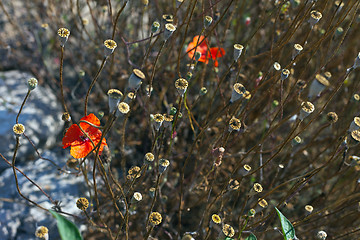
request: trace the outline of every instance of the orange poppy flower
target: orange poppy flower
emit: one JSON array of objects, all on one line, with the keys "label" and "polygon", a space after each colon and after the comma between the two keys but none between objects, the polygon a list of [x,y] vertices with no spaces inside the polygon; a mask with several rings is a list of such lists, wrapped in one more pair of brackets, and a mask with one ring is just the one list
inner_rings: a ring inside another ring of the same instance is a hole
[{"label": "orange poppy flower", "polygon": [[[83,158],[89,154],[93,150],[94,146],[90,140],[81,130],[77,124],[73,124],[67,131],[63,139],[62,140],[63,148],[71,147],[70,154],[75,158]],[[91,139],[96,146],[100,141],[101,135],[101,131],[95,127],[81,121],[79,124],[84,131]],[[100,126],[100,120],[92,113],[80,119],[88,122],[94,124],[92,125]],[[107,146],[106,140],[107,139],[103,138],[99,151],[100,155],[103,150],[104,146]]]},{"label": "orange poppy flower", "polygon": [[199,60],[201,62],[205,62],[207,65],[210,58],[214,60],[215,61],[214,65],[216,66],[214,67],[218,67],[218,63],[217,58],[222,57],[225,55],[225,50],[222,48],[215,47],[209,48],[207,44],[207,41],[204,36],[198,36],[198,35],[194,37],[192,42],[190,42],[187,48],[188,55],[192,60],[196,52],[200,52],[201,56]]}]

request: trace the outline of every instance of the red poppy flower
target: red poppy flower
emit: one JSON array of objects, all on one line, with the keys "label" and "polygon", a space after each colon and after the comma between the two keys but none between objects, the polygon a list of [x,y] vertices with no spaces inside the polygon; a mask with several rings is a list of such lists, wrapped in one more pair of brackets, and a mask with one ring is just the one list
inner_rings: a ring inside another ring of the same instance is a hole
[{"label": "red poppy flower", "polygon": [[214,65],[216,66],[214,67],[218,67],[218,63],[217,58],[221,57],[225,55],[225,50],[222,48],[215,47],[209,48],[207,44],[207,41],[204,36],[198,36],[198,35],[194,37],[192,42],[190,42],[187,48],[188,55],[192,60],[195,54],[195,50],[196,48],[196,52],[200,52],[201,56],[199,60],[201,62],[205,62],[207,65],[210,58],[214,60],[215,61]]},{"label": "red poppy flower", "polygon": [[[83,158],[89,154],[93,150],[94,146],[90,140],[81,130],[77,124],[73,124],[67,131],[63,139],[62,140],[63,148],[71,147],[70,154],[75,158]],[[100,142],[101,134],[102,134],[100,130],[84,122],[80,122],[79,125],[84,131],[91,139],[96,146]],[[94,124],[92,125],[100,126],[100,120],[92,113],[80,119],[88,122]],[[104,146],[107,146],[106,140],[107,139],[103,138],[99,151],[100,155],[103,150]]]}]

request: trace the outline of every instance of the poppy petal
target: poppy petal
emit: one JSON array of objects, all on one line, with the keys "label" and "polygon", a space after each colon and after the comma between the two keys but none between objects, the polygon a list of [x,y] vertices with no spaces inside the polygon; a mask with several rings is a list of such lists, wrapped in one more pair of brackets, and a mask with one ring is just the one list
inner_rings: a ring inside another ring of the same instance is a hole
[{"label": "poppy petal", "polygon": [[[93,125],[100,126],[100,121],[95,115],[91,113],[91,114],[88,115],[80,119],[80,120],[89,122],[93,124]],[[79,124],[84,131],[87,131],[87,127],[88,128],[90,127],[95,128],[90,125],[86,123],[82,122],[79,123]]]},{"label": "poppy petal", "polygon": [[225,54],[225,50],[223,48],[213,47],[215,48],[210,48],[210,50],[209,57],[210,57],[215,60],[216,58],[223,57]]},{"label": "poppy petal", "polygon": [[72,143],[82,142],[81,138],[79,137],[83,134],[82,133],[79,127],[75,124],[74,124],[70,126],[62,140],[63,147],[64,149],[72,145]]},{"label": "poppy petal", "polygon": [[192,42],[194,45],[198,44],[198,47],[204,48],[208,48],[205,37],[204,36],[200,36],[198,35],[194,37]]},{"label": "poppy petal", "polygon": [[71,147],[70,154],[75,158],[83,158],[89,154],[93,148],[91,141],[86,141],[81,144],[73,145]]},{"label": "poppy petal", "polygon": [[189,58],[193,59],[194,57],[195,52],[199,52],[202,54],[199,60],[201,62],[205,62],[206,60],[206,56],[208,47],[206,41],[202,41],[206,38],[204,36],[200,36],[198,35],[194,37],[192,42],[189,43],[186,51],[188,54]]}]

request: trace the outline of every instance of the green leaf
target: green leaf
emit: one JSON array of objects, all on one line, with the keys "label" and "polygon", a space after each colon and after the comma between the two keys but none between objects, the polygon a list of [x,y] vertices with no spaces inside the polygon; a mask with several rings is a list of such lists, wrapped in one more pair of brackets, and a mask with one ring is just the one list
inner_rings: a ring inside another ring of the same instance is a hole
[{"label": "green leaf", "polygon": [[295,235],[295,230],[293,226],[289,220],[275,207],[276,210],[280,220],[283,234],[285,240],[291,240],[296,238]]},{"label": "green leaf", "polygon": [[235,240],[233,238],[227,237],[226,236],[225,240]]},{"label": "green leaf", "polygon": [[250,233],[250,235],[244,240],[257,240],[256,236],[254,234]]},{"label": "green leaf", "polygon": [[56,218],[57,222],[58,230],[62,240],[83,240],[83,239],[76,225],[72,222],[68,220],[64,217],[56,212],[52,210],[49,210],[50,213]]}]

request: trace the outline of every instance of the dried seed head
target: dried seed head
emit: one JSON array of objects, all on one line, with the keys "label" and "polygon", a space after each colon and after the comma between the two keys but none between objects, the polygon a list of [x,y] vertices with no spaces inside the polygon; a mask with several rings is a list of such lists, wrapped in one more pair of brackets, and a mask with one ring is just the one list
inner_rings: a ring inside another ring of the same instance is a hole
[{"label": "dried seed head", "polygon": [[242,97],[246,90],[244,86],[243,85],[239,83],[235,83],[233,87],[232,96],[230,100],[231,104],[232,103],[236,101]]},{"label": "dried seed head", "polygon": [[219,226],[220,225],[222,221],[221,217],[217,214],[212,214],[210,223],[210,227],[217,226]]},{"label": "dried seed head", "polygon": [[354,69],[355,69],[360,66],[360,51],[355,59],[354,63],[352,67]]},{"label": "dried seed head", "polygon": [[69,113],[68,112],[64,112],[62,115],[62,120],[65,122],[70,122],[71,121],[71,117]]},{"label": "dried seed head", "polygon": [[293,147],[298,145],[302,143],[302,139],[298,136],[297,136],[293,139],[292,140],[291,144]]},{"label": "dried seed head", "polygon": [[283,69],[281,73],[281,80],[286,80],[284,79],[288,78],[289,74],[290,76],[290,71],[287,69]]},{"label": "dried seed head", "polygon": [[47,23],[43,23],[42,25],[41,23],[41,27],[44,29],[47,29],[49,25]]},{"label": "dried seed head", "polygon": [[160,27],[160,23],[156,21],[154,22],[153,23],[151,29],[151,31],[153,34],[157,32]]},{"label": "dried seed head", "polygon": [[234,131],[239,131],[241,127],[241,121],[238,119],[234,117],[230,119],[229,124],[229,132]]},{"label": "dried seed head", "polygon": [[360,102],[360,95],[358,94],[354,94],[352,98],[354,100],[358,102],[359,100]]},{"label": "dried seed head", "polygon": [[222,227],[222,232],[226,237],[230,237],[230,238],[234,236],[235,234],[234,228],[228,224],[224,224],[223,229]]},{"label": "dried seed head", "polygon": [[344,5],[344,2],[340,0],[336,0],[334,3],[335,7],[339,9],[336,11],[340,11]]},{"label": "dried seed head", "polygon": [[127,179],[131,180],[135,178],[136,179],[140,177],[141,175],[141,168],[137,166],[132,166],[134,167],[131,167],[128,171]]},{"label": "dried seed head", "polygon": [[353,121],[352,121],[348,130],[348,132],[351,132],[355,130],[359,130],[360,128],[360,117],[354,117]]},{"label": "dried seed head", "polygon": [[36,237],[42,239],[47,240],[49,238],[48,235],[48,228],[44,226],[40,226],[36,228],[35,235]]},{"label": "dried seed head", "polygon": [[35,89],[36,88],[38,84],[38,80],[35,78],[30,78],[27,82],[28,88],[30,91]]},{"label": "dried seed head", "polygon": [[231,190],[235,190],[239,189],[240,185],[239,181],[235,179],[231,179],[229,182],[228,189]]},{"label": "dried seed head", "polygon": [[328,71],[324,73],[324,77],[328,80],[332,77],[332,74]]},{"label": "dried seed head", "polygon": [[126,97],[125,101],[128,103],[132,102],[136,97],[136,94],[133,92],[129,92]]},{"label": "dried seed head", "polygon": [[141,201],[142,199],[142,194],[139,192],[134,192],[134,193],[131,200],[132,203],[136,203]]},{"label": "dried seed head", "polygon": [[312,12],[311,10],[309,22],[312,28],[322,17],[322,14],[318,11],[314,10]]},{"label": "dried seed head", "polygon": [[152,199],[155,195],[156,188],[155,187],[151,187],[149,190],[149,195]]},{"label": "dried seed head", "polygon": [[323,76],[319,74],[318,73],[315,77],[315,79],[312,83],[310,87],[308,98],[311,99],[316,96],[320,95],[323,90],[328,86],[330,85],[328,80]]},{"label": "dried seed head", "polygon": [[196,50],[195,55],[194,57],[195,61],[199,61],[199,59],[200,59],[202,55],[201,52],[197,51]]},{"label": "dried seed head", "polygon": [[188,86],[188,82],[183,78],[180,78],[175,81],[175,87],[177,90],[179,94],[179,95],[183,96],[186,91]]},{"label": "dried seed head", "polygon": [[300,109],[299,119],[302,120],[314,111],[315,109],[314,105],[312,103],[307,101],[308,102],[302,102],[301,107],[302,105],[301,111]]},{"label": "dried seed head", "polygon": [[164,38],[166,42],[167,39],[168,40],[173,33],[176,29],[176,28],[173,24],[169,23],[165,24]]},{"label": "dried seed head", "polygon": [[259,193],[262,192],[263,189],[261,185],[262,184],[256,183],[253,185],[253,190],[254,188],[255,192]]},{"label": "dried seed head", "polygon": [[305,209],[307,215],[312,213],[313,211],[313,206],[309,205],[307,205],[306,204]]},{"label": "dried seed head", "polygon": [[118,104],[119,104],[122,97],[123,97],[123,93],[120,90],[116,89],[109,89],[107,93],[108,97],[109,109],[111,113],[115,111],[116,108],[117,110]]},{"label": "dried seed head", "polygon": [[137,91],[141,85],[143,80],[145,79],[145,75],[142,71],[138,69],[134,69],[132,74],[130,76],[128,80],[128,87],[130,90],[134,90]]},{"label": "dried seed head", "polygon": [[61,47],[64,47],[65,43],[67,42],[68,38],[70,35],[70,31],[66,28],[62,28],[58,29],[58,33],[57,31],[59,38],[60,36],[60,43]]},{"label": "dried seed head", "polygon": [[87,211],[86,210],[89,206],[89,202],[86,198],[82,197],[78,199],[76,203],[77,208],[83,211]]},{"label": "dried seed head", "polygon": [[25,131],[25,126],[22,124],[18,123],[13,126],[13,130],[14,134],[18,137],[22,135]]},{"label": "dried seed head", "polygon": [[186,234],[180,239],[183,240],[195,240],[190,234]]},{"label": "dried seed head", "polygon": [[273,67],[276,71],[280,71],[281,67],[281,65],[277,62],[276,61],[273,65]]},{"label": "dried seed head", "polygon": [[163,114],[164,120],[163,125],[164,123],[164,127],[171,128],[172,128],[172,122],[174,118],[174,115],[168,114]]},{"label": "dried seed head", "polygon": [[78,160],[74,158],[70,158],[72,159],[67,160],[66,164],[67,166],[68,167],[72,169],[74,169],[78,167]]},{"label": "dried seed head", "polygon": [[150,223],[154,226],[159,225],[162,221],[162,217],[160,213],[158,212],[152,212],[149,217]]},{"label": "dried seed head", "polygon": [[207,92],[207,91],[206,87],[202,87],[200,90],[200,95],[202,96],[206,94]]},{"label": "dried seed head", "polygon": [[152,163],[154,161],[155,157],[153,153],[149,152],[145,154],[144,160],[149,163]]},{"label": "dried seed head", "polygon": [[350,166],[359,166],[360,164],[360,157],[353,155],[349,157],[350,162]]},{"label": "dried seed head", "polygon": [[264,199],[258,199],[259,203],[258,201],[258,205],[262,208],[267,208],[268,204],[266,200]]},{"label": "dried seed head", "polygon": [[164,118],[163,114],[158,113],[154,115],[153,114],[154,126],[156,130],[159,130],[164,120]]},{"label": "dried seed head", "polygon": [[251,170],[251,166],[247,164],[245,164],[240,170],[239,174],[242,176],[244,176],[248,174]]},{"label": "dried seed head", "polygon": [[176,7],[179,8],[181,4],[182,4],[184,0],[176,0]]},{"label": "dried seed head", "polygon": [[241,55],[244,47],[242,46],[244,45],[238,44],[234,44],[234,55],[233,53],[234,57],[234,61],[237,61]]},{"label": "dried seed head", "polygon": [[349,138],[348,137],[349,142],[348,140],[348,146],[351,147],[358,145],[360,141],[360,132],[359,130],[356,130],[352,131]]},{"label": "dried seed head", "polygon": [[292,59],[294,59],[303,49],[303,47],[299,44],[294,44],[294,50],[292,55]]},{"label": "dried seed head", "polygon": [[114,40],[110,39],[104,41],[104,56],[107,57],[112,54],[117,46],[117,44]]},{"label": "dried seed head", "polygon": [[118,111],[116,113],[117,118],[120,114],[124,115],[128,113],[130,111],[130,107],[126,102],[122,102],[118,104]]},{"label": "dried seed head", "polygon": [[174,20],[173,15],[168,14],[164,14],[163,16],[162,14],[162,18],[164,22],[165,23],[172,23]]},{"label": "dried seed head", "polygon": [[303,80],[298,80],[296,84],[297,89],[300,91],[302,91],[307,85],[305,81]]},{"label": "dried seed head", "polygon": [[204,21],[204,27],[206,28],[210,26],[213,20],[211,16],[205,16]]},{"label": "dried seed head", "polygon": [[325,231],[321,230],[322,231],[318,231],[317,235],[316,235],[318,239],[323,240],[325,240],[327,237],[327,233]]},{"label": "dried seed head", "polygon": [[256,213],[256,210],[255,209],[251,209],[249,210],[247,215],[250,217],[254,217]]},{"label": "dried seed head", "polygon": [[329,112],[327,115],[327,120],[330,121],[328,122],[332,124],[337,122],[338,118],[338,115],[334,112]]},{"label": "dried seed head", "polygon": [[187,72],[186,75],[186,77],[185,77],[187,81],[190,81],[193,75],[192,72]]},{"label": "dried seed head", "polygon": [[249,100],[251,97],[252,96],[250,92],[246,90],[243,95],[246,100]]},{"label": "dried seed head", "polygon": [[159,162],[159,172],[162,173],[165,171],[170,164],[169,160],[165,159],[160,159]]}]

